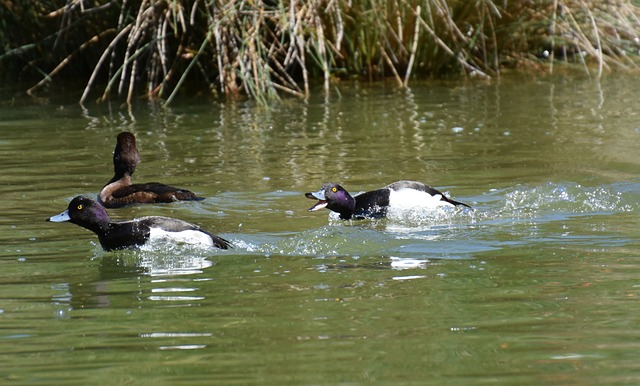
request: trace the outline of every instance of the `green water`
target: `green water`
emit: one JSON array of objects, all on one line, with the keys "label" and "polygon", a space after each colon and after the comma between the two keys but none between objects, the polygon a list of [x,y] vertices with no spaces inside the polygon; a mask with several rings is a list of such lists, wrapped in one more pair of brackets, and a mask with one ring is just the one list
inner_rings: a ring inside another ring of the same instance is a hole
[{"label": "green water", "polygon": [[[383,86],[341,86],[341,98],[284,101],[268,111],[248,102],[217,104],[189,101],[166,110],[142,102],[131,111],[103,104],[82,110],[74,104],[55,102],[36,106],[19,99],[0,103],[0,384],[23,384],[396,384],[469,385],[559,384],[638,384],[640,380],[640,215],[640,123],[637,99],[638,78],[611,76],[600,82],[576,78],[505,78],[488,83],[429,82],[405,91]],[[76,194],[95,196],[112,175],[111,159],[116,135],[123,130],[135,132],[142,160],[133,179],[138,182],[158,181],[190,189],[207,200],[158,205],[142,205],[108,211],[116,220],[159,214],[193,222],[234,242],[235,249],[208,251],[168,247],[142,251],[103,252],[92,233],[68,223],[52,224],[43,220],[62,211]],[[471,211],[401,213],[383,220],[344,222],[329,219],[328,211],[306,212],[313,202],[302,195],[334,180],[353,192],[377,188],[402,178],[425,182],[476,208]]]}]

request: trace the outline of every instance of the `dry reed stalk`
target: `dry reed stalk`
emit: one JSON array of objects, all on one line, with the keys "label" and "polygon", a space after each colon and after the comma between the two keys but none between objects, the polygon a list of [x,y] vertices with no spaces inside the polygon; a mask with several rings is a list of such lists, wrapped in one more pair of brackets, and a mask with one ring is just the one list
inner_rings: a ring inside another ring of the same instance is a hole
[{"label": "dry reed stalk", "polygon": [[80,53],[85,49],[90,46],[96,43],[98,40],[103,39],[106,35],[114,33],[115,31],[113,28],[108,30],[104,31],[99,35],[94,36],[90,39],[81,45],[78,49],[74,51],[61,61],[58,64],[54,69],[47,74],[43,79],[33,86],[27,90],[27,95],[33,96],[38,89],[50,83],[57,74],[61,71]]},{"label": "dry reed stalk", "polygon": [[[284,93],[307,99],[311,94],[313,79],[322,80],[322,90],[328,97],[332,81],[342,74],[368,77],[371,81],[392,75],[399,87],[409,87],[412,77],[454,71],[486,78],[498,74],[505,58],[514,59],[514,63],[544,60],[542,52],[548,50],[549,72],[553,72],[556,60],[582,64],[587,72],[595,68],[597,78],[614,68],[636,68],[639,48],[640,8],[628,0],[601,2],[594,0],[546,0],[535,2],[508,2],[500,0],[304,0],[286,0],[277,2],[210,0],[113,0],[91,8],[85,0],[68,0],[66,5],[50,12],[47,17],[57,20],[58,31],[42,40],[57,50],[67,50],[49,70],[41,70],[34,57],[29,63],[43,78],[27,91],[32,95],[72,65],[75,59],[93,45],[103,44],[79,102],[85,103],[101,77],[106,80],[100,101],[116,96],[132,103],[138,94],[151,98],[166,98],[165,105],[171,103],[192,79],[231,99],[246,95],[263,103]],[[96,16],[103,16],[102,30],[78,38],[78,29],[85,23],[88,32]],[[26,45],[3,54],[0,58],[19,57],[40,47]]]},{"label": "dry reed stalk", "polygon": [[[410,76],[412,71],[417,49],[419,37],[420,25],[419,23],[415,22],[414,30],[413,43],[411,48],[411,52],[407,66],[403,82],[403,87],[407,88]],[[415,10],[415,14],[420,14],[421,7],[418,5]]]},{"label": "dry reed stalk", "polygon": [[79,102],[82,106],[86,100],[93,85],[99,73],[100,68],[106,59],[118,43],[121,38],[125,37],[125,35],[129,33],[133,26],[129,24],[122,29],[111,42],[107,48],[106,48],[95,67],[84,90]]},{"label": "dry reed stalk", "polygon": [[595,50],[594,54],[598,62],[598,78],[601,78],[604,64],[604,59],[602,55],[602,46],[601,44],[599,30],[592,13],[590,9],[585,5],[584,1],[581,1],[581,3],[588,14],[589,18],[590,19],[594,37],[595,37]]},{"label": "dry reed stalk", "polygon": [[453,49],[448,46],[447,43],[442,40],[434,30],[419,14],[415,14],[418,21],[423,27],[431,36],[437,45],[453,58],[455,58],[461,67],[468,71],[470,73],[476,74],[480,76],[485,78],[489,78],[489,75],[487,74],[479,68],[468,62],[460,54],[456,54]]}]

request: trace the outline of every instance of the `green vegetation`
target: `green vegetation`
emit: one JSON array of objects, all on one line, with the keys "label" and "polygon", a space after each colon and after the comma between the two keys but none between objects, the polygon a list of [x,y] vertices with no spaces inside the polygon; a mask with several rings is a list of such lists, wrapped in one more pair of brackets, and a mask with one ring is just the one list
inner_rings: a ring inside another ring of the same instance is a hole
[{"label": "green vegetation", "polygon": [[558,63],[577,64],[596,76],[615,68],[636,69],[640,42],[640,9],[633,1],[567,0],[512,1],[500,0],[290,0],[280,1],[258,0],[233,1],[213,0],[0,0],[0,71],[9,79],[31,82],[27,92],[35,96],[51,86],[68,79],[81,80],[84,88],[81,100],[118,98],[130,102],[137,97],[160,98],[169,103],[180,92],[205,92],[233,98],[247,96],[264,101],[284,93],[306,98],[311,94],[311,85],[322,82],[326,94],[339,79],[360,78],[373,81],[392,76],[400,87],[408,86],[412,78],[460,73],[470,76],[495,77],[505,68],[531,67],[551,72]]}]

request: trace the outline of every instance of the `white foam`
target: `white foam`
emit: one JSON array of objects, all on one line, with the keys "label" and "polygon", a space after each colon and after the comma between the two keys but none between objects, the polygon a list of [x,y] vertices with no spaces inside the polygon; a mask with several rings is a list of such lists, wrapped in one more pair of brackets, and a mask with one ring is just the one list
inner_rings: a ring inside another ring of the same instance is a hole
[{"label": "white foam", "polygon": [[424,259],[401,258],[395,257],[391,257],[391,268],[396,270],[417,269],[426,269],[428,261]]},{"label": "white foam", "polygon": [[410,276],[395,276],[391,279],[399,281],[404,280],[410,280],[426,278],[426,276],[424,275],[414,275]]}]

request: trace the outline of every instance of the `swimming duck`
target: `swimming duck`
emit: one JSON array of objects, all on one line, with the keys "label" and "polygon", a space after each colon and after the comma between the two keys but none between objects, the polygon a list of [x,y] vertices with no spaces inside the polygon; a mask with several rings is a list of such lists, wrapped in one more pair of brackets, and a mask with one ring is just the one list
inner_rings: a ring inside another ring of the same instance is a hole
[{"label": "swimming duck", "polygon": [[[308,210],[315,211],[325,208],[338,213],[341,219],[347,220],[352,218],[359,219],[370,217],[384,217],[389,207],[404,207],[419,206],[423,207],[460,206],[472,208],[468,205],[451,199],[439,191],[423,183],[414,181],[397,181],[382,188],[359,194],[353,197],[341,186],[335,183],[325,183],[318,192],[311,192],[304,194],[307,198],[320,200]],[[413,202],[406,203],[402,200],[408,200]]]},{"label": "swimming duck", "polygon": [[91,231],[96,234],[103,249],[107,251],[122,249],[132,249],[160,239],[174,242],[226,249],[232,246],[229,241],[205,231],[198,226],[182,220],[172,218],[156,216],[143,217],[127,221],[112,222],[104,207],[95,201],[86,197],[78,196],[72,200],[65,211],[46,220],[52,222],[63,222],[68,221]]},{"label": "swimming duck", "polygon": [[115,148],[113,157],[114,171],[114,176],[103,188],[98,197],[100,202],[107,208],[116,208],[135,203],[165,203],[183,200],[203,200],[204,198],[198,197],[191,191],[155,182],[140,184],[133,184],[131,177],[140,161],[139,153],[136,147],[136,140],[134,135],[129,132],[123,132],[117,135],[117,143]]}]

